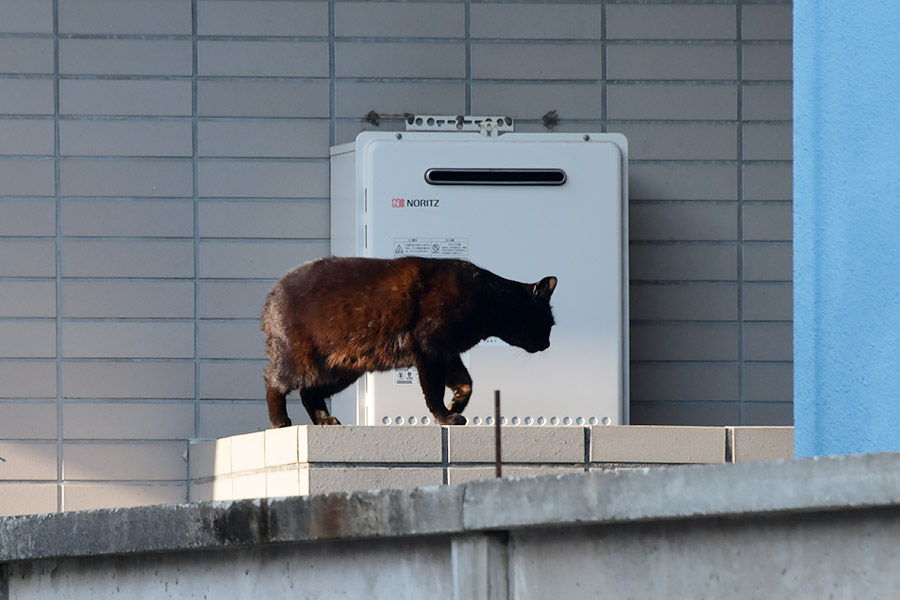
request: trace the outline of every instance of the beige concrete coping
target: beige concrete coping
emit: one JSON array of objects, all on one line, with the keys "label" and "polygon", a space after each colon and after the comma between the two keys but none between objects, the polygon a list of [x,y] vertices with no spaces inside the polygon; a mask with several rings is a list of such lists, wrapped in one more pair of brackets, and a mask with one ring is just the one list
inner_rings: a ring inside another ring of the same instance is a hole
[{"label": "beige concrete coping", "polygon": [[[192,501],[279,497],[341,491],[346,492],[385,488],[399,488],[458,483],[495,477],[493,427],[386,426],[297,426],[210,440],[197,440],[190,445],[190,497]],[[793,457],[793,430],[789,427],[667,427],[653,426],[529,427],[508,425],[502,428],[502,449],[504,475],[513,477],[617,469],[641,466],[743,462]]]}]

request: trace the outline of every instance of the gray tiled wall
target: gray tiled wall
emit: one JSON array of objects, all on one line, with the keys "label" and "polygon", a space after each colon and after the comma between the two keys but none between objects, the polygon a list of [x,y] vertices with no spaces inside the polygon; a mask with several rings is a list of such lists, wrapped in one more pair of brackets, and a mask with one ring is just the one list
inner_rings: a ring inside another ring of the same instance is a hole
[{"label": "gray tiled wall", "polygon": [[[419,2],[372,2],[265,0],[0,0],[0,458],[0,513],[185,499],[187,439],[252,431],[266,426],[261,374],[265,364],[258,315],[266,291],[286,269],[329,252],[328,146],[352,140],[362,129],[401,130],[403,113],[502,114],[515,117],[519,131],[547,131],[541,117],[557,110],[556,130],[625,132],[631,144],[632,421],[641,424],[788,424],[791,420],[791,12],[790,2]],[[371,110],[381,115],[377,125],[363,120]]]}]

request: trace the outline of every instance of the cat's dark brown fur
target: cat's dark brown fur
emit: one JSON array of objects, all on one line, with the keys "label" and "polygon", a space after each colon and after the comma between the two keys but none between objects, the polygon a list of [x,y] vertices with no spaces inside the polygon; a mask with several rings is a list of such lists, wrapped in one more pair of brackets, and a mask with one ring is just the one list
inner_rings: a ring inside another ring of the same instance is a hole
[{"label": "cat's dark brown fur", "polygon": [[[416,366],[427,405],[437,422],[444,424],[466,424],[461,414],[471,395],[472,381],[459,356],[485,338],[496,336],[531,353],[547,349],[553,321],[549,300],[558,280],[550,276],[530,285],[508,280],[465,261],[408,257],[392,260],[335,257],[311,261],[287,273],[270,291],[263,310],[263,324],[270,363],[265,373],[269,418],[273,427],[289,426],[285,395],[298,388],[303,404],[315,424],[339,424],[329,413],[324,400],[349,386],[363,373]],[[453,399],[448,410],[443,401],[445,385],[453,391]]]}]

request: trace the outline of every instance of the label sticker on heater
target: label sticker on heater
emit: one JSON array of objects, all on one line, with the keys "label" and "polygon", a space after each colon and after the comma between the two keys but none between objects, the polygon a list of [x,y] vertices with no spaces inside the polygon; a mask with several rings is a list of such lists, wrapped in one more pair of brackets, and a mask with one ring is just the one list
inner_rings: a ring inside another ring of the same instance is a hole
[{"label": "label sticker on heater", "polygon": [[394,257],[413,256],[443,258],[464,258],[468,256],[469,248],[468,238],[393,238]]},{"label": "label sticker on heater", "polygon": [[[418,372],[415,366],[403,369],[397,369],[393,371],[393,381],[394,385],[413,385],[418,386],[420,383]],[[470,352],[465,352],[460,355],[463,364],[468,370],[470,367]]]},{"label": "label sticker on heater", "polygon": [[414,366],[407,369],[399,369],[394,372],[394,385],[419,385],[419,378],[417,369]]}]

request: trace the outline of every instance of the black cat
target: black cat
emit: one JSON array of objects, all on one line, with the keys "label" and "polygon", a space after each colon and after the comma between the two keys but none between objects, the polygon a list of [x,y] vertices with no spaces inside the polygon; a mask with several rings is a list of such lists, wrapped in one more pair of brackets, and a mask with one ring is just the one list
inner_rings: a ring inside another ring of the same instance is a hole
[{"label": "black cat", "polygon": [[[546,350],[554,321],[549,301],[557,283],[557,277],[546,277],[536,284],[507,280],[466,261],[409,257],[391,260],[335,257],[311,261],[287,273],[271,290],[264,305],[262,322],[270,362],[265,374],[269,418],[273,427],[290,426],[285,397],[291,390],[298,389],[303,404],[315,424],[340,424],[328,411],[324,400],[349,386],[363,373],[416,366],[428,409],[439,424],[466,424],[462,414],[472,392],[472,380],[459,355],[491,335],[530,352]],[[443,404],[444,386],[450,387],[454,395],[449,409]]]}]

